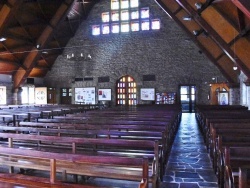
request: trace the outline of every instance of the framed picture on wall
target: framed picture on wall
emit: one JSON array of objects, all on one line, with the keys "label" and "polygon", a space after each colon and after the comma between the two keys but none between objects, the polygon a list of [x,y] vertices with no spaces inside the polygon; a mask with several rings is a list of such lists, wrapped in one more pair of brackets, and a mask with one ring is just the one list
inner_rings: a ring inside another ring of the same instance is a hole
[{"label": "framed picture on wall", "polygon": [[229,93],[226,91],[221,91],[223,92],[218,92],[218,104],[221,105],[229,105]]},{"label": "framed picture on wall", "polygon": [[98,100],[101,101],[111,101],[111,89],[98,89]]},{"label": "framed picture on wall", "polygon": [[154,101],[155,99],[155,88],[141,88],[141,94],[140,92],[141,96],[141,100],[150,101]]},{"label": "framed picture on wall", "polygon": [[96,99],[95,94],[95,87],[88,87],[84,88],[75,88],[75,101],[76,103],[89,104],[96,104],[95,97]]}]

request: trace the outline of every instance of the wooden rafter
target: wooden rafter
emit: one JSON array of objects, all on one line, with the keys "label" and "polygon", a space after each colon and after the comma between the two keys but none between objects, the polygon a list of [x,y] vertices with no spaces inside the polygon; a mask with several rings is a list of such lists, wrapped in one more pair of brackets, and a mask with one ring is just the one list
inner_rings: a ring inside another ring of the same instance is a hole
[{"label": "wooden rafter", "polygon": [[163,9],[165,11],[169,14],[182,29],[188,33],[191,38],[192,38],[195,43],[205,54],[209,59],[210,61],[214,63],[215,67],[216,65],[217,67],[223,75],[229,82],[234,83],[234,80],[217,62],[217,58],[216,60],[204,47],[198,40],[194,39],[195,38],[193,34],[191,34],[187,28],[183,25],[175,15],[176,14],[181,10],[177,9],[179,10],[174,12],[176,13],[172,13],[164,3],[160,0],[155,0]]},{"label": "wooden rafter", "polygon": [[[47,44],[48,43],[50,38],[54,36],[53,35],[54,30],[58,24],[64,20],[68,13],[74,0],[65,0],[60,6],[54,15],[50,22],[46,27],[36,42],[41,46],[39,48],[43,49]],[[25,80],[28,76],[36,64],[36,62],[40,57],[41,52],[38,49],[34,48],[31,51],[24,60],[23,64],[26,68],[26,70],[22,69],[24,68],[19,68],[17,72],[15,73],[13,77],[14,83],[14,88],[18,88]]]},{"label": "wooden rafter", "polygon": [[218,34],[200,15],[188,4],[186,0],[176,0],[177,3],[187,12],[194,17],[195,21],[205,30],[209,33],[210,36],[214,41],[222,50],[232,61],[234,59],[235,62],[242,72],[249,78],[250,78],[250,71],[247,67],[236,55],[230,47]]}]

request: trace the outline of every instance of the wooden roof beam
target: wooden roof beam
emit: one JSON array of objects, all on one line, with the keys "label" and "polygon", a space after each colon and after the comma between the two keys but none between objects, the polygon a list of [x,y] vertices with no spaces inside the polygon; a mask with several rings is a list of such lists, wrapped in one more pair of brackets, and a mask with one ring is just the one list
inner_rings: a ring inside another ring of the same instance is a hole
[{"label": "wooden roof beam", "polygon": [[1,10],[0,11],[0,36],[3,33],[4,29],[7,25],[7,24],[9,21],[15,14],[17,10],[21,4],[22,2],[23,4],[23,0],[8,0],[8,3],[4,4]]},{"label": "wooden roof beam", "polygon": [[228,82],[234,83],[234,79],[217,63],[217,61],[204,47],[196,38],[195,40],[195,37],[192,32],[191,34],[190,32],[180,21],[168,8],[162,1],[163,0],[155,0],[158,5],[168,14],[172,17],[179,26],[185,31],[186,31],[193,40],[193,41],[202,51],[215,66],[217,66],[217,67],[225,78],[229,81]]},{"label": "wooden roof beam", "polygon": [[[64,20],[70,10],[71,6],[74,1],[75,0],[65,0],[60,6],[57,11],[54,15],[50,22],[46,27],[40,36],[37,40],[37,44],[39,45],[39,48],[43,49],[49,41],[53,35],[54,29],[60,23]],[[40,57],[41,52],[37,49],[33,48],[29,54],[28,54],[23,63],[23,65],[28,69],[26,70],[22,69],[24,68],[19,68],[17,72],[15,73],[13,77],[14,83],[14,88],[18,88],[25,80],[29,75],[33,68],[36,64],[37,61]]]},{"label": "wooden roof beam", "polygon": [[194,20],[206,31],[210,34],[209,35],[214,41],[224,52],[233,62],[237,64],[237,65],[244,74],[250,79],[250,71],[244,63],[238,58],[236,58],[236,56],[232,49],[230,47],[218,34],[200,15],[188,4],[186,0],[176,0],[176,1],[185,11],[191,15],[193,15]]}]

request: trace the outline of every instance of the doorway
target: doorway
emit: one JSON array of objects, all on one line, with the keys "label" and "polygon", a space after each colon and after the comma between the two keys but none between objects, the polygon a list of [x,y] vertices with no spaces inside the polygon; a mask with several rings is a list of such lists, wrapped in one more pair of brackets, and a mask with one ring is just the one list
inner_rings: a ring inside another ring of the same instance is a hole
[{"label": "doorway", "polygon": [[56,98],[56,88],[48,88],[47,91],[47,103],[50,104],[56,104],[57,103]]},{"label": "doorway", "polygon": [[182,108],[182,112],[185,112],[190,113],[195,112],[196,96],[196,86],[194,85],[181,85],[180,88],[180,99]]},{"label": "doorway", "polygon": [[116,105],[136,105],[137,103],[137,96],[136,91],[137,93],[136,87],[136,83],[133,77],[132,77],[128,75],[122,77],[117,81],[116,90]]},{"label": "doorway", "polygon": [[61,88],[60,91],[60,96],[61,102],[60,100],[61,104],[71,104],[72,93],[72,89],[70,88]]}]

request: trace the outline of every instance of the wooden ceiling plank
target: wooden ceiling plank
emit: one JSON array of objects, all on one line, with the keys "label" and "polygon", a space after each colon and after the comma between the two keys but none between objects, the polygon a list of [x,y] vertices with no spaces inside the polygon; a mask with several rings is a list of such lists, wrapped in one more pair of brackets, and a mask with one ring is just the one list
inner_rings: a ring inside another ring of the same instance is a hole
[{"label": "wooden ceiling plank", "polygon": [[[220,70],[222,74],[228,81],[228,82],[235,83],[234,78],[231,77],[217,62],[217,61],[205,47],[197,40],[196,40],[195,36],[191,33],[190,32],[181,22],[176,16],[176,15],[169,10],[167,5],[160,0],[155,0],[160,7],[162,7],[163,10],[167,12],[181,28],[188,33],[188,35],[192,38],[194,43],[199,47],[212,63]],[[190,13],[189,15],[191,15]]]},{"label": "wooden ceiling plank", "polygon": [[[56,28],[57,25],[64,20],[70,10],[71,6],[74,1],[75,0],[65,0],[58,9],[51,20],[50,23],[44,30],[40,36],[37,40],[37,44],[39,44],[41,49],[43,49],[49,41],[50,39],[53,35],[54,29],[52,28]],[[21,68],[17,71],[13,77],[14,83],[14,88],[18,88],[23,82],[32,70],[33,67],[35,66],[36,62],[40,57],[41,52],[35,48],[33,48],[33,49],[26,58],[23,63],[27,70],[25,70],[22,68]]]},{"label": "wooden ceiling plank", "polygon": [[244,63],[237,57],[233,51],[228,45],[217,33],[199,14],[185,1],[187,0],[176,0],[179,4],[184,9],[191,15],[193,15],[193,16],[196,21],[202,28],[208,32],[210,37],[212,38],[230,59],[237,64],[237,65],[245,75],[249,78],[250,78],[250,71]]},{"label": "wooden ceiling plank", "polygon": [[24,68],[24,66],[20,63],[19,59],[15,56],[15,53],[14,53],[9,49],[8,48],[5,44],[6,43],[2,42],[2,46],[6,49],[6,53],[9,53],[15,60],[15,64],[16,66]]},{"label": "wooden ceiling plank", "polygon": [[7,4],[4,4],[4,5],[1,10],[0,13],[0,34],[1,36],[3,32],[7,26],[7,24],[9,21],[15,14],[17,10],[23,1],[24,0],[9,0]]}]

